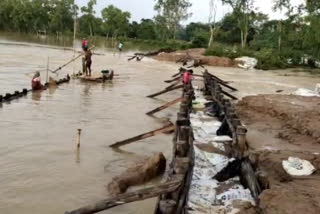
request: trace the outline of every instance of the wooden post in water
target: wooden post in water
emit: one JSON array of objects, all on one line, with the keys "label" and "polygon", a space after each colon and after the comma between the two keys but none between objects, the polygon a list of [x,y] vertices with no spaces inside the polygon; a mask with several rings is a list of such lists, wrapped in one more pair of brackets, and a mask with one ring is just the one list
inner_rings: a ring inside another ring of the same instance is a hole
[{"label": "wooden post in water", "polygon": [[78,131],[77,142],[77,147],[79,150],[80,146],[80,139],[81,133],[81,129],[76,130]]},{"label": "wooden post in water", "polygon": [[48,83],[49,79],[49,73],[48,75],[49,71],[49,57],[47,58],[47,62],[46,75],[46,83]]}]

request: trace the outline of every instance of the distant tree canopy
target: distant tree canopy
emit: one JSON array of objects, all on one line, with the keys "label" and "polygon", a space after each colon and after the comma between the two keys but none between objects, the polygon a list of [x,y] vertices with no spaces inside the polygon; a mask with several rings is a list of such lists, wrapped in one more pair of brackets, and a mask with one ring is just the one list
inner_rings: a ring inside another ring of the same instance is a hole
[{"label": "distant tree canopy", "polygon": [[[320,0],[307,0],[305,5],[292,6],[292,0],[273,0],[272,5],[274,10],[282,13],[284,17],[282,20],[269,20],[267,15],[257,12],[253,7],[254,0],[215,0],[228,5],[232,8],[231,12],[225,15],[222,19],[207,23],[191,23],[185,26],[181,25],[182,20],[187,20],[191,14],[187,12],[191,5],[188,0],[156,0],[155,8],[158,13],[153,19],[143,19],[139,22],[134,21],[130,22],[131,14],[112,5],[105,8],[99,13],[95,12],[94,7],[97,0],[89,0],[86,5],[80,8],[76,5],[74,0],[0,0],[0,31],[8,31],[34,33],[42,29],[52,34],[61,33],[68,34],[73,32],[75,20],[77,24],[77,33],[83,35],[117,37],[119,36],[144,40],[159,40],[163,42],[174,39],[187,41],[190,47],[207,47],[210,38],[216,43],[247,48],[254,51],[267,50],[280,52],[281,54],[295,56],[299,51],[320,59]],[[203,11],[209,15],[210,11]],[[214,36],[211,35],[214,28]]]}]

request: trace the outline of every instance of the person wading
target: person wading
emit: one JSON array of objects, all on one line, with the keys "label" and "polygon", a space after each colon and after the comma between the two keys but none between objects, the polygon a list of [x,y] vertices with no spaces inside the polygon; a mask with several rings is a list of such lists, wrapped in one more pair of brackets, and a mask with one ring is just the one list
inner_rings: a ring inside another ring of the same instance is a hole
[{"label": "person wading", "polygon": [[88,75],[91,76],[91,73],[92,55],[91,51],[87,48],[84,49],[85,58],[84,56],[85,70],[85,75],[88,76]]},{"label": "person wading", "polygon": [[40,73],[38,72],[36,72],[32,79],[31,83],[32,89],[33,90],[39,90],[43,89],[43,85],[41,84]]},{"label": "person wading", "polygon": [[123,46],[124,45],[120,42],[119,41],[118,48],[119,52],[122,52]]}]

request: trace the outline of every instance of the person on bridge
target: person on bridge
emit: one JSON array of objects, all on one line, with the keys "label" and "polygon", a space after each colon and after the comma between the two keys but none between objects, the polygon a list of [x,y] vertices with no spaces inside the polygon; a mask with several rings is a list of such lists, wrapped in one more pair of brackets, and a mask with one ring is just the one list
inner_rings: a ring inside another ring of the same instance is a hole
[{"label": "person on bridge", "polygon": [[36,72],[32,79],[31,83],[32,89],[33,90],[40,90],[44,88],[45,87],[41,84],[40,73],[41,72]]},{"label": "person on bridge", "polygon": [[86,69],[85,68],[86,76],[90,75],[88,76],[91,76],[91,67],[92,61],[91,57],[92,59],[92,54],[90,50],[87,48],[84,49],[85,54],[84,61],[85,61],[85,65]]},{"label": "person on bridge", "polygon": [[188,70],[184,72],[183,75],[183,82],[184,84],[188,84],[191,83],[192,79],[193,70]]},{"label": "person on bridge", "polygon": [[88,48],[88,42],[86,38],[83,38],[82,43],[82,49],[84,50]]}]

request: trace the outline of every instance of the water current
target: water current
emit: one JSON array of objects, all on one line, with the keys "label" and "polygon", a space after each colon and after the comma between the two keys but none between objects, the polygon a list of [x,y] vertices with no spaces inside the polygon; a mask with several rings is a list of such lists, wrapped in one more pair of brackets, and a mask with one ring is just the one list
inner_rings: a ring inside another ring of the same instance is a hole
[{"label": "water current", "polygon": [[[56,88],[40,92],[32,93],[20,99],[0,105],[0,213],[7,214],[22,213],[26,214],[43,213],[49,214],[60,213],[106,198],[108,194],[105,187],[111,179],[139,159],[154,152],[163,152],[169,159],[171,152],[171,135],[161,135],[123,147],[123,151],[114,151],[107,146],[113,143],[162,126],[164,120],[169,119],[174,122],[177,108],[171,108],[159,113],[154,117],[149,117],[144,113],[178,97],[181,91],[173,92],[155,99],[146,98],[146,95],[163,89],[166,85],[164,81],[177,71],[179,65],[174,63],[161,62],[145,57],[142,62],[127,62],[128,52],[120,54],[98,48],[96,52],[103,55],[93,55],[93,71],[98,72],[104,69],[113,69],[117,75],[112,83],[90,83],[73,80]],[[56,46],[46,46],[28,42],[14,41],[0,36],[0,95],[30,87],[31,78],[35,70],[40,70],[42,81],[46,80],[46,67],[48,63],[50,69],[55,69],[71,59],[74,55],[73,51],[62,49]],[[239,97],[263,93],[273,93],[280,88],[285,93],[289,93],[300,87],[312,89],[319,79],[307,74],[294,74],[283,71],[266,72],[262,71],[248,71],[232,68],[218,68],[210,67],[209,71],[226,80],[233,81],[232,85],[241,91],[234,94]],[[103,213],[150,213],[154,210],[155,199],[119,207]],[[51,77],[60,78],[80,70],[82,63],[78,60],[60,71],[58,75],[50,74]],[[80,152],[76,152],[76,134],[78,128],[82,129]]]}]

